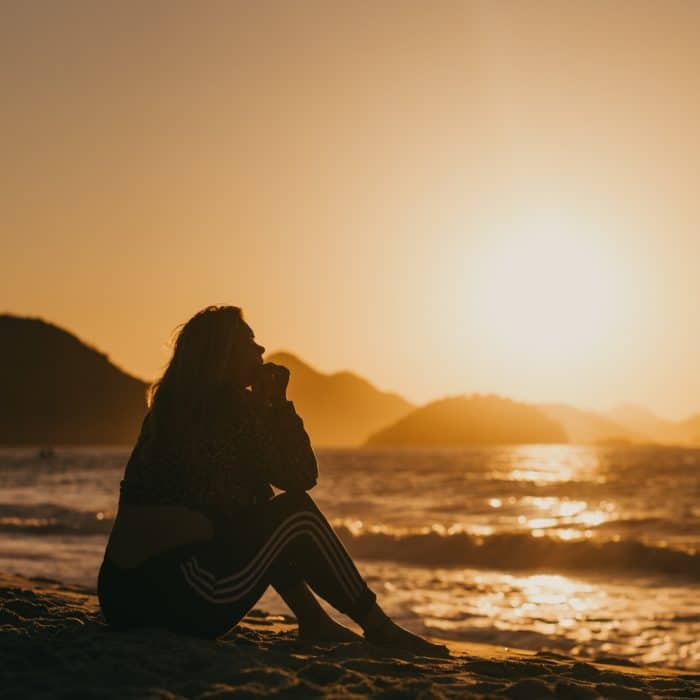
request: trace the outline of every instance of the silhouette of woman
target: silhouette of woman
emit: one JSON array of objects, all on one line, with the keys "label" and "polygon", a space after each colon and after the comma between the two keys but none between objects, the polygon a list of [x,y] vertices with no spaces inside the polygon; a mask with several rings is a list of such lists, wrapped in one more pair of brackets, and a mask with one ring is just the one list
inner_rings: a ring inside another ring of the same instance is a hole
[{"label": "silhouette of woman", "polygon": [[[196,314],[178,330],[172,357],[160,380],[149,387],[147,413],[120,486],[119,508],[98,576],[98,598],[107,623],[118,630],[151,625],[206,638],[219,637],[241,620],[271,584],[298,618],[299,638],[318,641],[350,641],[362,638],[329,617],[308,587],[362,627],[365,639],[426,654],[446,655],[446,647],[426,641],[394,623],[384,612],[332,528],[307,492],[317,481],[317,463],[301,418],[285,394],[290,372],[283,366],[262,361],[265,348],[258,344],[239,307],[210,305]],[[277,496],[270,485],[283,490]]]}]

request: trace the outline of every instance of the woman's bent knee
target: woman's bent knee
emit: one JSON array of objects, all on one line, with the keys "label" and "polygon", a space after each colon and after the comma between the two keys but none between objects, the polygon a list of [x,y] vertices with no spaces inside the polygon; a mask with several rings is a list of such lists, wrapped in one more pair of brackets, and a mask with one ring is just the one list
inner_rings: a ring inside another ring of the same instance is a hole
[{"label": "woman's bent knee", "polygon": [[310,495],[304,491],[300,490],[298,491],[290,491],[284,492],[275,497],[272,501],[277,501],[279,498],[279,503],[284,505],[290,512],[305,511],[317,511],[318,508]]}]

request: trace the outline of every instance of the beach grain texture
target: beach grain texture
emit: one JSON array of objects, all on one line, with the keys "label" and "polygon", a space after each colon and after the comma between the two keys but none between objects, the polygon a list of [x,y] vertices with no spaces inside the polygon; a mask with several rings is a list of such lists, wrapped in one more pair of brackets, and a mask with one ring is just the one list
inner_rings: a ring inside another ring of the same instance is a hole
[{"label": "beach grain texture", "polygon": [[700,674],[666,668],[636,666],[628,662],[594,662],[545,650],[535,652],[484,644],[449,642],[451,659],[428,658],[365,643],[315,644],[297,641],[293,618],[253,610],[240,624],[218,640],[202,640],[152,628],[116,633],[104,623],[95,594],[87,589],[51,580],[0,573],[0,698],[156,698],[160,699],[191,698],[323,697],[344,698],[508,698],[534,700],[541,698],[641,700],[647,698],[700,698]]}]

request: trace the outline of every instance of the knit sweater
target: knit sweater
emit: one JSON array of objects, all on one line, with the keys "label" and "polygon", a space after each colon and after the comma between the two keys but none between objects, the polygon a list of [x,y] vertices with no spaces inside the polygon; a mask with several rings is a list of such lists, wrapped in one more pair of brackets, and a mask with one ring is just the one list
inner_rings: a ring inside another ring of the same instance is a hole
[{"label": "knit sweater", "polygon": [[303,424],[290,400],[267,405],[260,403],[250,391],[241,389],[227,395],[224,401],[218,399],[204,410],[204,419],[186,430],[174,430],[167,425],[158,426],[158,439],[153,439],[156,431],[150,411],[146,414],[139,437],[128,461],[120,487],[120,504],[174,504],[183,505],[210,515],[238,507],[246,507],[270,498],[275,494],[270,485],[286,490],[308,490],[316,484],[318,473],[316,458]]}]

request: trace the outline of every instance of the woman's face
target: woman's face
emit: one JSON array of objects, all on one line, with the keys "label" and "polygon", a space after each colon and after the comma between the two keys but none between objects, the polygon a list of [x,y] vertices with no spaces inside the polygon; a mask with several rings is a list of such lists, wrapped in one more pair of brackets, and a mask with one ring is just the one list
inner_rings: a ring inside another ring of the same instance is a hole
[{"label": "woman's face", "polygon": [[234,344],[233,371],[236,384],[242,388],[248,386],[252,383],[254,371],[264,363],[262,357],[265,351],[264,347],[255,342],[253,330],[248,325],[244,323],[242,332],[239,341]]}]

